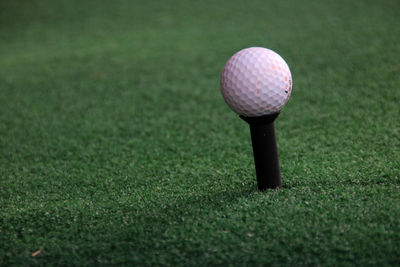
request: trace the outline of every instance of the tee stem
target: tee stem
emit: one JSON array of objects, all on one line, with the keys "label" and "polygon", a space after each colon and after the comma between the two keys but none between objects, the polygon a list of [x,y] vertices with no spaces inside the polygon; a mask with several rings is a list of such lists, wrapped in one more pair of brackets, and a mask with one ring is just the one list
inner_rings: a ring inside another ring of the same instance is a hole
[{"label": "tee stem", "polygon": [[258,186],[260,191],[282,187],[277,146],[274,125],[274,120],[280,113],[276,113],[274,114],[257,117],[247,117],[241,116],[242,119],[249,123],[251,135],[254,159]]}]

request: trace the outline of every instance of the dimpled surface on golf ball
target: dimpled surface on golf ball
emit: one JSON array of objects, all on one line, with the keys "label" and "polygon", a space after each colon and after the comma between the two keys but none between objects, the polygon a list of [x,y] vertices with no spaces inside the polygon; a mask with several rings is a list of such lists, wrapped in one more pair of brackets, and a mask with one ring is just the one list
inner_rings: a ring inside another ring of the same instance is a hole
[{"label": "dimpled surface on golf ball", "polygon": [[228,105],[233,111],[242,116],[251,117],[266,115],[279,112],[288,100],[290,96],[292,88],[292,77],[288,66],[281,56],[269,49],[258,47],[251,47],[239,51],[231,57],[224,67],[221,76],[221,91],[224,99]]}]

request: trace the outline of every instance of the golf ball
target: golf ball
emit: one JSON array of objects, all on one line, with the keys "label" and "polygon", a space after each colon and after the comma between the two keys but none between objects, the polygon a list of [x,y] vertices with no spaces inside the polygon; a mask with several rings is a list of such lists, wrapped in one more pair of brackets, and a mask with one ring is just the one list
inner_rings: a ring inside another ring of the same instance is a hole
[{"label": "golf ball", "polygon": [[224,100],[233,111],[242,116],[251,117],[261,116],[276,113],[280,111],[289,99],[292,88],[292,80],[291,73],[287,64],[281,56],[269,49],[258,47],[251,47],[239,51],[230,58],[224,67],[221,76],[221,90]]}]

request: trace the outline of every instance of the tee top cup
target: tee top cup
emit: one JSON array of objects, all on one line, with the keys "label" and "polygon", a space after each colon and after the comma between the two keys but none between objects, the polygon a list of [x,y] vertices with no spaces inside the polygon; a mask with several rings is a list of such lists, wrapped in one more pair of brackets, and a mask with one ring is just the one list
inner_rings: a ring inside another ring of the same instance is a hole
[{"label": "tee top cup", "polygon": [[221,92],[225,101],[231,109],[250,125],[253,149],[258,184],[258,188],[263,191],[268,188],[282,187],[274,126],[273,122],[290,97],[292,89],[292,79],[290,70],[287,64],[280,55],[269,49],[258,47],[251,47],[239,51],[230,58],[223,68],[221,76]]}]

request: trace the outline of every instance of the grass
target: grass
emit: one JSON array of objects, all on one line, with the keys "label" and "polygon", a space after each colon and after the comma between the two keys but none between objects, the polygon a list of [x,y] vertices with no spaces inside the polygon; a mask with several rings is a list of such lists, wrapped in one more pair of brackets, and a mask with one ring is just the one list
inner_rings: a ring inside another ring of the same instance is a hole
[{"label": "grass", "polygon": [[[398,1],[223,1],[59,1],[24,1],[0,2],[0,161],[0,265],[207,265],[290,265],[359,266],[400,264],[400,67],[399,63],[400,7]],[[294,84],[292,97],[276,122],[283,183],[283,189],[261,193],[257,191],[248,126],[228,109],[219,93],[219,74],[226,60],[239,49],[251,46],[269,47],[283,56],[291,68]]]}]

